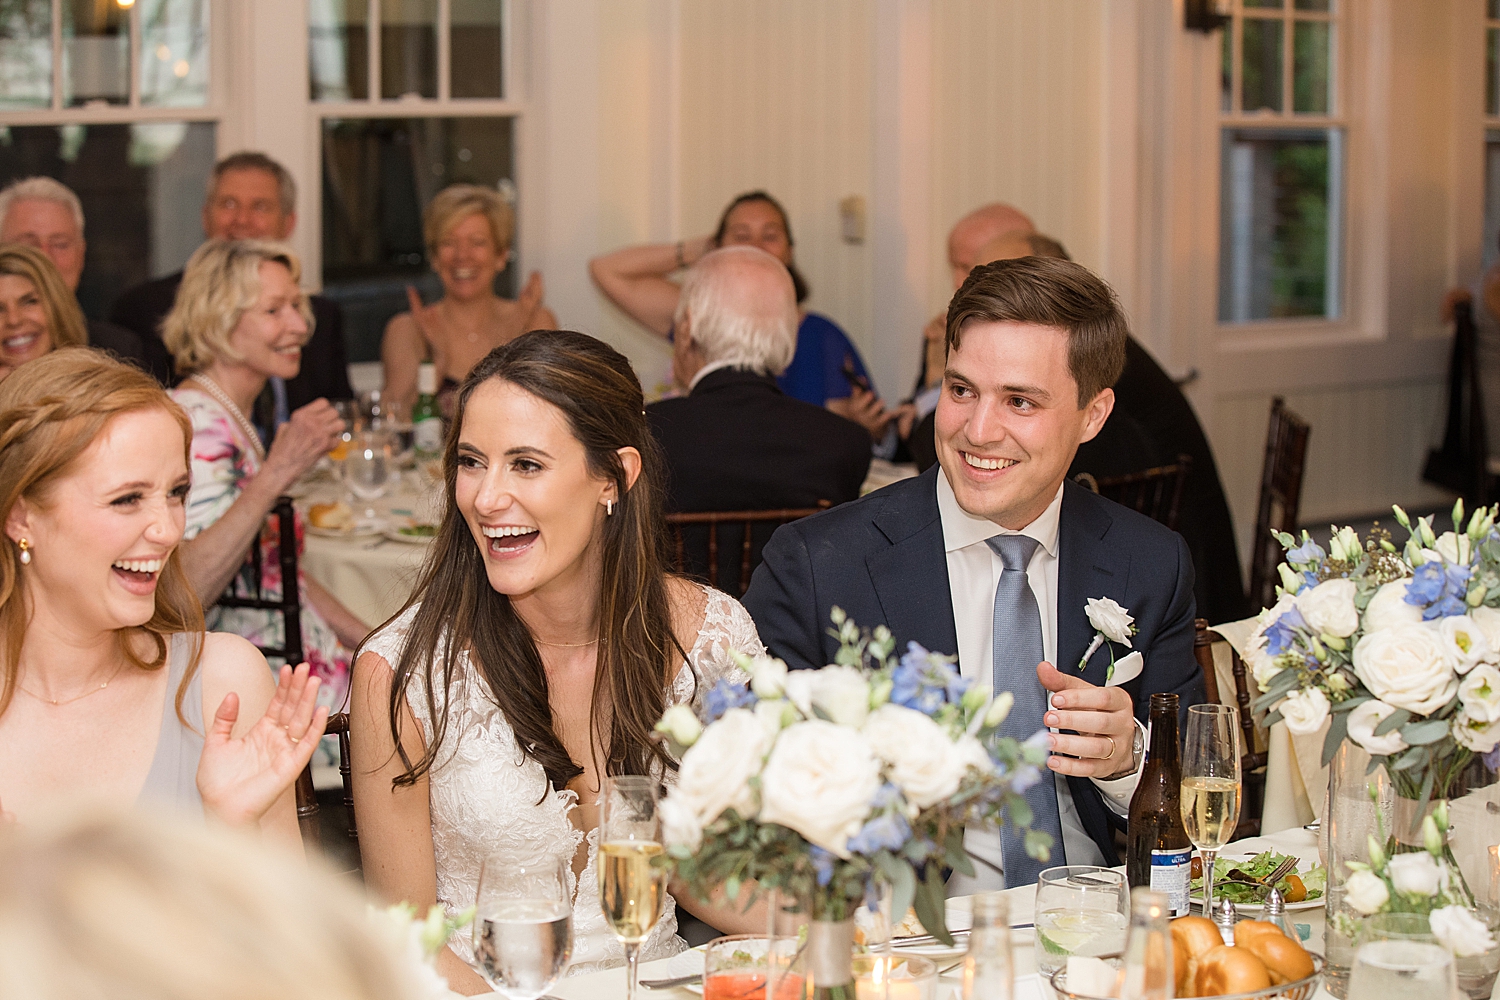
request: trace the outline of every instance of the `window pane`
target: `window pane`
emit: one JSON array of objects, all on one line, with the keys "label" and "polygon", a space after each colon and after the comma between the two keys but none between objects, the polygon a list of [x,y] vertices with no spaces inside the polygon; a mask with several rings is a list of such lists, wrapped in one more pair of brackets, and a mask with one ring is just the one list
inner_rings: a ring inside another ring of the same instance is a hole
[{"label": "window pane", "polygon": [[309,0],[309,50],[311,99],[322,101],[366,100],[369,96],[368,76],[369,66],[368,9],[367,0]]},{"label": "window pane", "polygon": [[1329,23],[1300,21],[1294,25],[1294,79],[1293,112],[1327,114],[1330,108],[1330,72],[1332,27]]},{"label": "window pane", "polygon": [[1500,255],[1500,130],[1488,130],[1486,134],[1485,157],[1485,184],[1483,262],[1486,270]]},{"label": "window pane", "polygon": [[1279,20],[1266,20],[1246,18],[1242,23],[1242,111],[1249,112],[1263,109],[1282,111],[1283,22]]},{"label": "window pane", "polygon": [[1303,11],[1312,11],[1327,12],[1331,11],[1331,0],[1295,0],[1294,6],[1296,10]]},{"label": "window pane", "polygon": [[0,0],[0,108],[50,107],[52,90],[51,12],[49,0]]},{"label": "window pane", "polygon": [[1488,0],[1487,7],[1487,15],[1489,19],[1496,20],[1500,20],[1500,0]]},{"label": "window pane", "polygon": [[436,36],[437,0],[384,0],[381,4],[381,97],[388,99],[414,94],[429,98],[437,98]]},{"label": "window pane", "polygon": [[129,12],[114,3],[100,3],[95,0],[62,0],[63,68],[64,105],[79,106],[98,101],[114,104],[127,104],[129,99]]},{"label": "window pane", "polygon": [[148,279],[178,270],[203,239],[198,209],[203,200],[206,180],[214,163],[215,127],[212,123],[166,122],[162,123],[10,127],[0,132],[0,187],[23,177],[42,175],[54,177],[78,193],[85,212],[87,241],[86,262],[77,295],[86,315],[101,319],[119,293]]},{"label": "window pane", "polygon": [[[513,123],[511,118],[458,117],[413,119],[326,119],[322,131],[323,169],[322,245],[324,294],[340,302],[344,309],[345,340],[350,362],[377,360],[383,328],[391,316],[407,309],[406,285],[416,285],[428,303],[441,296],[441,286],[427,265],[422,226],[424,208],[438,191],[452,183],[474,183],[513,191],[514,164]],[[513,297],[517,288],[514,261],[496,280],[498,294]]]},{"label": "window pane", "polygon": [[145,0],[141,4],[140,21],[142,32],[141,54],[139,67],[141,103],[148,106],[186,106],[201,107],[207,103],[209,75],[209,9],[205,0]]},{"label": "window pane", "polygon": [[1223,133],[1219,315],[1222,322],[1298,317],[1333,317],[1337,315],[1339,228],[1340,134],[1338,130],[1283,130],[1227,129]]},{"label": "window pane", "polygon": [[1492,28],[1487,30],[1486,59],[1486,113],[1491,116],[1500,115],[1500,30]]},{"label": "window pane", "polygon": [[450,92],[453,98],[503,98],[503,4],[498,0],[451,0],[450,56],[451,60]]}]

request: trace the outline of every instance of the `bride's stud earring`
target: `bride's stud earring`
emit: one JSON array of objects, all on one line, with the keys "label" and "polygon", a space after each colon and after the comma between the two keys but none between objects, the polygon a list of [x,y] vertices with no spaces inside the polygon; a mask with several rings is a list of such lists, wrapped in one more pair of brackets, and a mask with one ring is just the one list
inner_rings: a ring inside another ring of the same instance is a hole
[{"label": "bride's stud earring", "polygon": [[20,550],[19,562],[23,565],[29,565],[32,560],[30,549],[32,548],[28,540],[23,538],[18,541],[18,546]]}]

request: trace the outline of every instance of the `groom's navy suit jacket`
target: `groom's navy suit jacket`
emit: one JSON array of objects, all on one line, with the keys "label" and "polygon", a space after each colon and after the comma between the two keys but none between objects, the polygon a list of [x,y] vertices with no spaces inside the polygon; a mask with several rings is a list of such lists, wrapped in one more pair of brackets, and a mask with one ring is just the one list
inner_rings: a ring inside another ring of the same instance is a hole
[{"label": "groom's navy suit jacket", "polygon": [[[920,476],[894,484],[861,499],[780,528],[765,547],[764,556],[743,599],[768,650],[796,669],[832,663],[839,644],[830,634],[829,609],[838,605],[860,626],[888,625],[901,651],[910,640],[938,653],[957,654],[957,639],[936,490],[937,465]],[[1065,485],[1059,526],[1056,667],[1073,673],[1094,635],[1085,611],[1087,598],[1112,598],[1131,613],[1139,630],[1132,643],[1145,659],[1142,674],[1123,685],[1143,725],[1148,717],[1151,692],[1177,692],[1184,716],[1188,705],[1204,701],[1204,683],[1193,655],[1194,625],[1193,568],[1183,537],[1148,518],[1069,482]],[[1069,776],[1068,783],[1084,827],[1110,865],[1118,863],[1111,832],[1112,816],[1092,780]],[[1091,658],[1081,677],[1094,685],[1104,685],[1111,655],[1103,646]],[[976,675],[988,678],[991,668],[987,664]],[[1130,652],[1116,645],[1116,657]]]}]

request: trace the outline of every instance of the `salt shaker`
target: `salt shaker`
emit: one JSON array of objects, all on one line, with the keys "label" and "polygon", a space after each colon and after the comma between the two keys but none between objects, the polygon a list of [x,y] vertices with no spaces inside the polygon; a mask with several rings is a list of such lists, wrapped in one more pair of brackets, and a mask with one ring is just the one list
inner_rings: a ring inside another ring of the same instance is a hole
[{"label": "salt shaker", "polygon": [[1235,907],[1232,901],[1226,897],[1221,900],[1215,907],[1211,917],[1213,921],[1218,927],[1225,944],[1234,945],[1234,926],[1237,921],[1237,915]]},{"label": "salt shaker", "polygon": [[1299,936],[1295,927],[1286,913],[1284,899],[1279,889],[1272,887],[1269,892],[1264,905],[1263,920],[1276,926],[1292,941],[1299,941]]}]

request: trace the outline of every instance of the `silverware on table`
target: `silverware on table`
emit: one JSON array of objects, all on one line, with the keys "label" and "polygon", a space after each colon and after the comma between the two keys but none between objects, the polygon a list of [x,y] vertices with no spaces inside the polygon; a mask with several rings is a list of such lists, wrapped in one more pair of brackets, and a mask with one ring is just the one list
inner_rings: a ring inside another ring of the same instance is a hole
[{"label": "silverware on table", "polygon": [[660,979],[639,979],[639,985],[647,989],[656,990],[674,988],[702,983],[703,975],[699,973],[680,977]]}]

